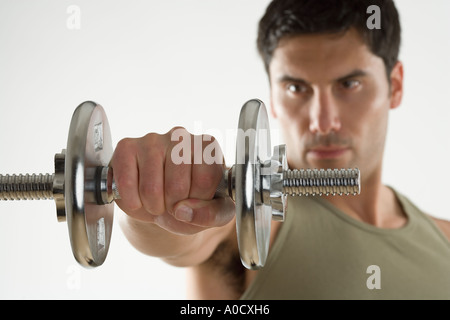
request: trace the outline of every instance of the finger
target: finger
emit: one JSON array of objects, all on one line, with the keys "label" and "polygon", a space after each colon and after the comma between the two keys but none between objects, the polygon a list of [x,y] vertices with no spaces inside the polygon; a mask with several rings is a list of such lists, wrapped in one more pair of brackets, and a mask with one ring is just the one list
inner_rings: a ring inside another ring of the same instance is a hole
[{"label": "finger", "polygon": [[187,199],[176,204],[175,208],[175,218],[181,221],[191,224],[204,227],[218,227],[223,226],[230,222],[235,215],[235,203],[228,197],[226,198],[219,198],[211,200]]},{"label": "finger", "polygon": [[[165,158],[164,177],[164,188],[165,206],[167,211],[172,214],[174,213],[174,205],[181,200],[189,198],[189,194],[191,185],[191,167],[192,169],[191,139],[192,135],[187,132],[184,128],[174,128],[171,133],[175,133],[175,135],[171,135],[172,147],[168,148]],[[180,157],[180,153],[182,153],[183,157]]]},{"label": "finger", "polygon": [[194,164],[192,168],[192,173],[191,186],[189,198],[194,199],[208,200],[212,199],[219,183],[221,181],[223,173],[223,156],[220,147],[215,139],[210,136],[203,135],[203,146],[202,148],[203,156],[201,164]]},{"label": "finger", "polygon": [[152,133],[145,136],[140,142],[140,150],[137,158],[139,170],[139,195],[143,206],[148,213],[155,215],[160,215],[165,212],[164,193],[164,167],[166,147],[166,141],[163,136],[155,133]]},{"label": "finger", "polygon": [[137,160],[137,150],[136,139],[129,139],[124,139],[119,142],[114,152],[110,165],[113,169],[115,182],[120,195],[121,195],[121,199],[116,200],[116,202],[120,208],[126,212],[131,212],[140,209],[142,205],[139,195],[138,188],[138,182],[139,178]]}]

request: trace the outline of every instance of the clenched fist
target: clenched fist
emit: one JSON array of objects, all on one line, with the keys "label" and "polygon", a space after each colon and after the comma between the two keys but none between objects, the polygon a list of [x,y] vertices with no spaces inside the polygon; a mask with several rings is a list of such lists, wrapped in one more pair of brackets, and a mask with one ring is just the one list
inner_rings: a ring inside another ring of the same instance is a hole
[{"label": "clenched fist", "polygon": [[235,213],[234,202],[229,198],[214,198],[215,191],[222,178],[224,168],[222,151],[216,140],[209,136],[194,136],[183,128],[177,127],[162,135],[151,133],[141,138],[127,138],[120,141],[116,148],[110,164],[114,171],[114,176],[121,198],[115,202],[130,217],[141,222],[154,224],[172,233],[180,235],[191,235],[212,227],[224,226],[233,219]]}]

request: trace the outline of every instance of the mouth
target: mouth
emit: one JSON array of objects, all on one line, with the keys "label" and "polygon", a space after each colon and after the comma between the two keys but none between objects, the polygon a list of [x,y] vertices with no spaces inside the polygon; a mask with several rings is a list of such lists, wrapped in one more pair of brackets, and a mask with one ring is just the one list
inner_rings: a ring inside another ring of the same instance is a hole
[{"label": "mouth", "polygon": [[350,149],[349,147],[339,146],[335,146],[331,145],[329,146],[320,146],[312,148],[307,151],[307,155],[315,159],[336,159],[341,157],[349,151]]}]

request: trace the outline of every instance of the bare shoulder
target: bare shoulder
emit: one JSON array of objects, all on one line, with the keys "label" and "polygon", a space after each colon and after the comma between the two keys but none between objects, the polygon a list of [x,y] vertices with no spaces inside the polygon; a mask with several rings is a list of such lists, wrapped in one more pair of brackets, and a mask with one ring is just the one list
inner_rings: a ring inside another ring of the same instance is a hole
[{"label": "bare shoulder", "polygon": [[439,228],[442,231],[449,241],[450,241],[450,221],[449,221],[431,216],[432,215],[428,215],[436,224]]}]

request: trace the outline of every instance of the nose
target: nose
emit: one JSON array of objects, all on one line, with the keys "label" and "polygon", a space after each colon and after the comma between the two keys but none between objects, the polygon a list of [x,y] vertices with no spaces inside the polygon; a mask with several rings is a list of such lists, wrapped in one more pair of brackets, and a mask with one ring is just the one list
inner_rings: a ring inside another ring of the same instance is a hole
[{"label": "nose", "polygon": [[341,123],[339,114],[339,110],[331,95],[326,92],[321,92],[316,95],[313,99],[310,109],[310,125],[309,125],[311,133],[317,133],[322,135],[326,135],[333,131],[338,132],[341,128]]}]

